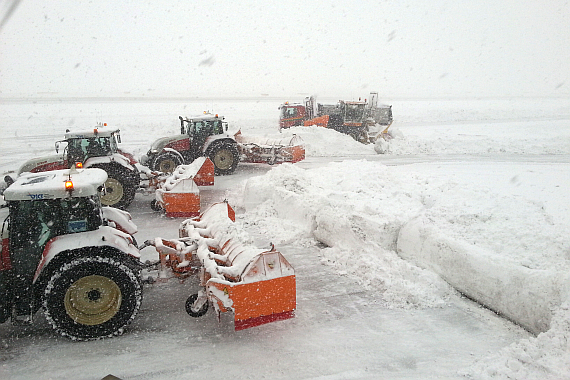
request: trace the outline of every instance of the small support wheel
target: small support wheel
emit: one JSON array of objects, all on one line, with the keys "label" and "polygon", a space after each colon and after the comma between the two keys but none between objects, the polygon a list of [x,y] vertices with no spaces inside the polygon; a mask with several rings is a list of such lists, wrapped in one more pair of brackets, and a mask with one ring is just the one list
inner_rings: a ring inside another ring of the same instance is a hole
[{"label": "small support wheel", "polygon": [[187,298],[185,305],[185,309],[187,313],[191,316],[196,318],[205,315],[208,310],[208,304],[207,300],[196,312],[193,308],[193,306],[195,302],[198,298],[198,294],[193,294]]},{"label": "small support wheel", "polygon": [[150,206],[153,211],[161,211],[162,209],[162,208],[159,202],[155,199],[153,201],[152,199]]}]

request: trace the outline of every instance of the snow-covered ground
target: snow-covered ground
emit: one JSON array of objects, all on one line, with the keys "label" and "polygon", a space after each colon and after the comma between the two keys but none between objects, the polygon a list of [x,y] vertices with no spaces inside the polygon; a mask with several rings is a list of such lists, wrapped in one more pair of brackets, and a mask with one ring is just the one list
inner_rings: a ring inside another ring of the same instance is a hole
[{"label": "snow-covered ground", "polygon": [[[223,113],[231,124],[246,134],[272,136],[299,134],[306,143],[307,160],[291,165],[241,164],[233,176],[217,177],[215,187],[202,192],[203,203],[227,199],[238,210],[238,222],[258,246],[276,245],[296,269],[298,306],[296,318],[234,333],[230,317],[223,316],[220,324],[212,314],[193,320],[183,312],[183,301],[197,285],[194,281],[147,286],[142,311],[122,337],[78,344],[55,336],[40,314],[36,325],[23,328],[0,324],[0,377],[7,378],[99,379],[110,373],[122,378],[160,379],[208,377],[213,378],[304,378],[333,379],[394,378],[555,379],[570,378],[570,202],[570,99],[425,100],[391,102],[394,112],[393,139],[386,145],[363,145],[333,131],[315,127],[300,127],[277,133],[277,103],[264,98],[257,101],[216,100],[181,103],[106,102],[0,103],[0,125],[5,136],[1,141],[0,173],[8,173],[32,156],[50,154],[66,128],[103,122],[121,127],[124,149],[140,156],[156,137],[178,133],[178,115],[191,115],[206,110]],[[150,197],[138,195],[130,210],[139,228],[138,241],[158,236],[175,238],[180,220],[166,218],[149,210]],[[142,259],[155,258],[155,252],[145,248]]]}]

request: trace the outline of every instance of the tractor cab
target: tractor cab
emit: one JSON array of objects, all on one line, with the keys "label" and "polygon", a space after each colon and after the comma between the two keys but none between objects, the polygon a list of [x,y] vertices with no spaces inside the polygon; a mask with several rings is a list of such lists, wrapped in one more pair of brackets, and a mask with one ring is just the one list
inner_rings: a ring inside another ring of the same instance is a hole
[{"label": "tractor cab", "polygon": [[222,135],[228,128],[228,123],[224,121],[224,117],[207,113],[196,117],[188,118],[179,117],[181,124],[181,134],[189,136],[191,146],[193,151],[200,151],[205,144],[207,138],[211,136]]},{"label": "tractor cab", "polygon": [[65,140],[56,142],[56,151],[59,151],[61,142],[67,144],[64,150],[64,157],[67,153],[67,161],[69,166],[73,166],[78,162],[84,163],[87,159],[95,157],[110,156],[119,152],[118,145],[120,142],[120,133],[119,129],[111,129],[107,130],[97,127],[92,130],[75,132],[71,132],[67,131],[65,135]]},{"label": "tractor cab", "polygon": [[304,120],[312,118],[314,116],[307,115],[309,107],[305,105],[298,103],[292,103],[286,102],[279,106],[280,115],[279,120],[279,129],[288,128],[295,126],[303,125]]},{"label": "tractor cab", "polygon": [[338,105],[341,114],[343,119],[343,124],[349,126],[360,126],[363,122],[365,118],[366,114],[366,109],[367,103],[363,102],[349,101],[350,102],[340,101]]},{"label": "tractor cab", "polygon": [[2,225],[2,253],[0,257],[0,290],[10,282],[11,297],[1,297],[9,304],[0,306],[0,323],[10,316],[17,321],[19,317],[27,318],[36,311],[38,306],[33,289],[34,278],[47,246],[63,235],[97,230],[103,223],[99,194],[107,177],[105,172],[99,169],[90,169],[86,172],[72,169],[38,173],[30,173],[22,175],[4,192],[5,206],[9,212]]}]

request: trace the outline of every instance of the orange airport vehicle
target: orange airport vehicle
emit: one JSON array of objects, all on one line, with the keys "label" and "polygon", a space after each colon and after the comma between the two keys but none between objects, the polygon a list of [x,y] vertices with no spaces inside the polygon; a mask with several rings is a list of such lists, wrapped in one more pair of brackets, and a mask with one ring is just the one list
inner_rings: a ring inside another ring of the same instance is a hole
[{"label": "orange airport vehicle", "polygon": [[356,140],[365,143],[374,142],[379,138],[389,138],[388,129],[393,121],[391,105],[378,105],[378,92],[370,92],[370,100],[347,101],[339,100],[337,104],[325,104],[317,103],[314,96],[306,97],[303,103],[293,103],[285,102],[279,108],[280,112],[279,129],[288,128],[296,126],[310,126],[314,125],[332,129],[351,136]]}]

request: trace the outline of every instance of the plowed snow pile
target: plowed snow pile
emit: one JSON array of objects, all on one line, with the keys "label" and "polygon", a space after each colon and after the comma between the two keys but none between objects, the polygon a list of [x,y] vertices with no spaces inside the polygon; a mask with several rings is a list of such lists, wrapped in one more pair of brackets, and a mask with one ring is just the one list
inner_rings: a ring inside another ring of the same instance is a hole
[{"label": "plowed snow pile", "polygon": [[[520,197],[497,194],[488,188],[435,179],[421,173],[385,165],[380,162],[364,160],[347,160],[316,169],[305,170],[293,165],[281,165],[262,176],[249,179],[242,188],[243,206],[247,210],[250,223],[259,223],[274,242],[281,244],[294,241],[322,245],[321,258],[323,263],[334,266],[339,274],[356,277],[365,288],[381,292],[388,305],[395,307],[436,307],[443,304],[453,291],[448,284],[538,334],[537,338],[520,342],[464,371],[465,376],[479,378],[558,378],[570,368],[570,332],[567,306],[559,306],[569,297],[570,243],[568,239],[568,226],[555,222],[542,204]],[[304,138],[307,151],[315,155],[336,155],[326,149],[338,145],[327,142],[330,132],[314,127],[292,128]],[[410,139],[402,135],[389,143],[392,151],[410,145]],[[551,149],[568,151],[568,143],[562,140],[556,148],[544,146],[534,153],[547,152]],[[347,141],[348,150],[356,149],[368,153],[369,147]],[[516,154],[518,141],[510,145],[502,139],[507,151]],[[530,294],[524,291],[526,287],[539,294]],[[335,140],[346,136],[330,136]]]}]

